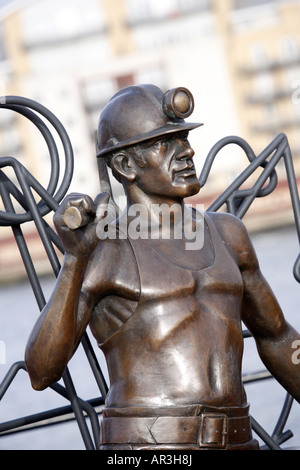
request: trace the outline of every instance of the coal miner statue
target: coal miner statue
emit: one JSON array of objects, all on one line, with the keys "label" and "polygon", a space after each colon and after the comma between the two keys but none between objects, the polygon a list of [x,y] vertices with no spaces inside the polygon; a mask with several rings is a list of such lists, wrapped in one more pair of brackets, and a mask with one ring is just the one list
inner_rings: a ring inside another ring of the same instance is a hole
[{"label": "coal miner statue", "polygon": [[[108,223],[109,194],[101,193],[94,202],[88,195],[73,193],[66,197],[54,215],[54,223],[65,249],[64,260],[52,295],[39,317],[27,344],[26,363],[33,387],[40,391],[61,378],[88,325],[106,358],[110,383],[101,425],[101,449],[147,450],[154,449],[194,450],[217,449],[240,450],[259,449],[258,443],[252,436],[247,399],[241,377],[243,346],[242,321],[252,333],[261,359],[272,374],[296,400],[300,402],[300,367],[292,361],[292,343],[300,338],[299,334],[287,323],[271,289],[261,273],[257,258],[247,232],[242,222],[231,214],[202,212],[186,207],[184,199],[198,193],[200,189],[193,161],[194,153],[188,141],[188,133],[202,124],[185,121],[193,110],[193,97],[186,88],[177,88],[164,93],[154,85],[142,85],[125,88],[112,97],[101,114],[98,130],[99,159],[110,167],[114,176],[122,183],[127,199],[127,207],[117,219]],[[78,213],[82,223],[72,226],[67,221],[66,214]]]}]

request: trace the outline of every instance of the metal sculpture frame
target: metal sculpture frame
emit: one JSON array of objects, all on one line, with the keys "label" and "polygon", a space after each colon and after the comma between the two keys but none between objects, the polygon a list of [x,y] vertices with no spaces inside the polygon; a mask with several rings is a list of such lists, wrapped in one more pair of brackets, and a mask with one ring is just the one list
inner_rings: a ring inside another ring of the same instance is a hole
[{"label": "metal sculpture frame", "polygon": [[[72,179],[74,166],[72,145],[66,130],[54,114],[36,101],[16,96],[0,97],[0,108],[9,109],[22,115],[34,124],[42,135],[48,148],[51,164],[49,183],[46,189],[37,181],[17,159],[11,156],[0,157],[0,194],[5,210],[0,212],[0,226],[10,226],[16,241],[33,292],[39,309],[43,310],[45,299],[39,278],[29,252],[21,227],[24,222],[33,221],[42,242],[55,277],[59,274],[60,266],[55,247],[63,253],[64,249],[56,233],[44,219],[45,215],[55,210],[67,192]],[[205,185],[210,173],[211,168],[219,152],[227,145],[234,144],[242,148],[249,161],[249,165],[213,203],[207,210],[216,212],[225,204],[228,212],[242,219],[255,199],[267,196],[273,192],[277,185],[276,165],[283,159],[285,167],[298,238],[300,245],[300,204],[291,152],[286,134],[280,133],[263,152],[257,156],[247,142],[240,137],[230,136],[220,140],[209,153],[206,159],[199,179],[201,187]],[[89,338],[85,332],[82,344],[100,394],[99,398],[84,400],[78,396],[68,367],[63,376],[64,387],[59,382],[50,386],[53,391],[69,400],[70,405],[0,423],[0,438],[9,434],[43,426],[46,419],[48,424],[54,417],[56,422],[64,423],[71,412],[77,422],[86,450],[98,450],[100,445],[99,415],[107,393],[108,387]],[[293,436],[290,430],[284,430],[294,399],[287,393],[283,406],[279,414],[277,423],[272,434],[268,434],[258,422],[251,418],[252,428],[265,444],[260,448],[280,450],[282,444]],[[26,371],[25,361],[21,360],[12,365],[0,385],[0,403],[20,370]],[[60,173],[60,156],[53,136],[48,126],[49,124],[55,129],[62,144],[65,163],[65,170],[60,187],[56,190]],[[273,377],[266,369],[242,376],[245,384],[268,379]],[[239,189],[260,166],[262,170],[253,187],[246,189]],[[15,172],[21,191],[6,175],[4,171],[5,167],[11,167]],[[294,264],[293,274],[297,282],[300,282],[300,253]],[[15,213],[12,196],[23,209],[24,213]],[[32,188],[41,198],[37,204],[34,198]],[[244,339],[252,336],[248,330],[243,330]],[[91,421],[91,432],[87,425],[86,416]]]}]

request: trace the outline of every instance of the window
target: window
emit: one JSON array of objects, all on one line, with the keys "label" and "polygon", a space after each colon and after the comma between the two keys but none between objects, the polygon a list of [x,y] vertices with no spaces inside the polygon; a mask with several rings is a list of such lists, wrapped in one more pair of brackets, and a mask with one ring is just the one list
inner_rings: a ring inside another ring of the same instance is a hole
[{"label": "window", "polygon": [[0,62],[6,60],[7,57],[6,56],[5,43],[3,35],[3,29],[0,23]]},{"label": "window", "polygon": [[300,55],[299,54],[299,44],[297,39],[291,36],[287,36],[282,39],[280,44],[281,52],[283,59],[290,60],[299,59]]},{"label": "window", "polygon": [[183,14],[192,13],[198,11],[208,10],[211,6],[211,0],[137,0],[124,0],[126,1],[128,20],[129,24],[134,25],[145,22],[150,22],[155,20],[174,19]]},{"label": "window", "polygon": [[276,3],[276,0],[235,0],[233,3],[233,9],[239,9],[246,8],[263,5],[265,4]]},{"label": "window", "polygon": [[263,45],[259,43],[254,43],[251,48],[250,52],[253,65],[259,67],[263,67],[266,65],[267,57],[265,49]]},{"label": "window", "polygon": [[116,77],[117,87],[120,89],[133,85],[134,85],[134,78],[133,74],[126,74],[128,75],[124,75]]},{"label": "window", "polygon": [[[165,88],[165,73],[163,67],[156,63],[154,64],[140,65],[139,70],[134,70],[123,75],[119,74],[109,77],[93,77],[81,83],[81,94],[83,102],[83,105],[86,111],[89,123],[89,129],[93,130],[97,128],[100,114],[102,110],[109,100],[116,92],[125,87],[141,83],[155,83],[158,87]],[[94,135],[92,135],[92,139],[94,139]]]},{"label": "window", "polygon": [[21,19],[27,46],[34,46],[43,43],[54,42],[58,43],[63,40],[67,40],[82,36],[103,30],[105,26],[105,18],[101,7],[101,3],[97,0],[66,0],[62,2],[59,0],[39,0],[41,1],[31,3],[21,11]]}]

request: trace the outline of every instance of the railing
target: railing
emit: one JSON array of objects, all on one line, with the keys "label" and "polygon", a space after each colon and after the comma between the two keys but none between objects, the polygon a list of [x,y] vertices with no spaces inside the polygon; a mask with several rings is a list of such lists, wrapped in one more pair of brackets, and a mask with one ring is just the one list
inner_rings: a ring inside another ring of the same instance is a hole
[{"label": "railing", "polygon": [[[0,107],[15,111],[31,121],[39,130],[46,142],[49,152],[51,163],[50,179],[46,189],[33,177],[19,161],[12,157],[0,157],[0,193],[5,210],[0,212],[0,225],[11,227],[37,303],[41,311],[46,302],[43,290],[22,231],[22,223],[30,221],[34,222],[55,276],[59,274],[60,266],[55,247],[63,253],[63,247],[56,233],[45,220],[45,215],[55,210],[67,192],[72,178],[73,170],[73,155],[71,142],[63,126],[51,112],[40,104],[25,98],[9,96],[0,99]],[[250,164],[217,199],[208,210],[218,211],[225,203],[229,212],[242,219],[256,197],[267,197],[277,186],[277,176],[275,168],[279,161],[283,159],[285,166],[298,237],[300,243],[300,204],[291,154],[287,138],[284,134],[279,134],[261,154],[256,156],[251,148],[243,139],[233,136],[221,140],[213,147],[206,160],[200,176],[201,188],[205,185],[216,156],[226,145],[233,144],[240,146],[245,152]],[[81,399],[77,394],[69,369],[64,373],[63,380],[64,385],[57,383],[49,387],[55,392],[69,400],[70,405],[0,423],[0,438],[8,433],[41,427],[52,422],[63,423],[70,419],[76,419],[86,449],[99,450],[99,417],[108,389],[101,368],[86,333],[81,341],[99,391],[99,398],[86,400]],[[281,449],[280,445],[293,435],[291,431],[284,431],[293,401],[292,397],[287,394],[272,435],[268,434],[259,423],[252,418],[252,427],[264,443],[263,449]],[[2,398],[9,390],[19,371],[26,370],[25,361],[18,361],[11,366],[0,386],[0,408]],[[57,189],[60,172],[60,158],[55,141],[49,129],[48,124],[54,127],[62,144],[64,155],[65,170],[60,187]],[[273,378],[268,371],[260,371],[243,376],[244,384]],[[239,189],[259,167],[263,169],[253,186],[248,189]],[[4,170],[8,166],[14,170],[20,189],[7,177]],[[300,283],[300,255],[294,265],[294,278]],[[12,198],[25,210],[16,214]],[[36,204],[32,189],[42,198]],[[243,333],[245,339],[252,335],[246,329]],[[86,416],[91,421],[91,432],[87,425]]]}]

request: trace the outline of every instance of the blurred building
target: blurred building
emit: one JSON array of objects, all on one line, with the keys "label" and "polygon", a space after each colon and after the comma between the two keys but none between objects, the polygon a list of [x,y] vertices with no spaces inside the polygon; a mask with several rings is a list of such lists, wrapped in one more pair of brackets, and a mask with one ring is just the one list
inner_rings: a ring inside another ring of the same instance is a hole
[{"label": "blurred building", "polygon": [[[234,89],[235,104],[240,125],[240,133],[250,144],[257,154],[279,133],[284,132],[287,136],[291,147],[296,174],[299,182],[300,170],[300,31],[300,1],[285,1],[233,0],[226,3],[228,8],[220,23],[222,29],[231,82]],[[250,225],[257,228],[287,223],[293,219],[289,192],[287,188],[285,167],[282,160],[277,169],[279,180],[278,187],[272,196],[260,201],[254,206],[247,217]],[[226,24],[222,21],[227,14]]]},{"label": "blurred building", "polygon": [[[0,95],[20,95],[36,100],[54,112],[66,128],[73,145],[75,157],[75,172],[70,191],[88,192],[93,198],[99,191],[99,180],[96,167],[94,133],[101,110],[111,95],[123,87],[135,83],[153,83],[165,89],[184,85],[192,91],[196,104],[193,120],[206,123],[202,128],[193,132],[190,139],[196,151],[196,164],[199,171],[210,148],[221,138],[227,135],[238,135],[246,139],[257,153],[261,152],[278,132],[286,132],[292,148],[296,171],[300,176],[300,138],[299,134],[300,114],[300,1],[276,0],[2,0],[0,11]],[[17,156],[42,184],[47,184],[50,167],[48,152],[42,139],[25,119],[9,111],[0,110],[0,154]],[[212,174],[196,202],[203,202],[207,206],[232,180],[245,166],[246,158],[235,148],[223,152],[214,165]],[[263,201],[249,217],[249,227],[258,228],[272,224],[289,223],[292,219],[284,169],[281,168],[280,185],[283,191]],[[0,245],[9,247],[10,233],[1,228],[5,238]],[[12,263],[7,259],[1,263],[1,251],[8,257],[9,249],[0,250],[0,267]],[[121,192],[117,184],[114,188],[116,196]],[[34,249],[38,245],[32,236]]]}]

